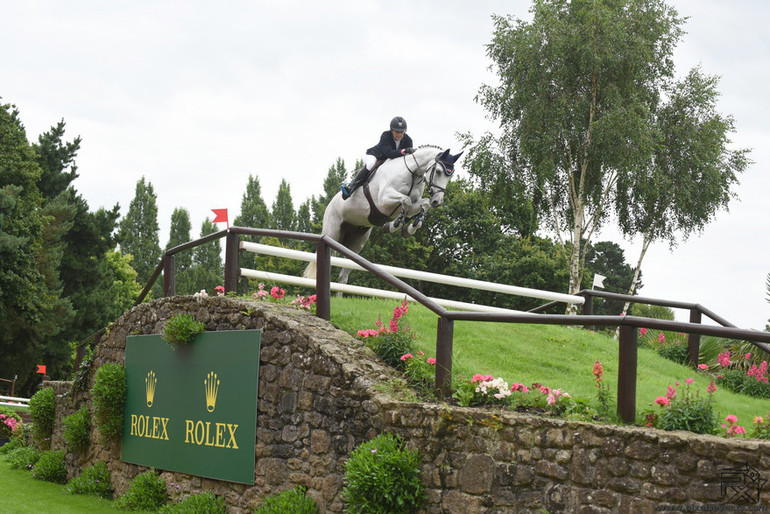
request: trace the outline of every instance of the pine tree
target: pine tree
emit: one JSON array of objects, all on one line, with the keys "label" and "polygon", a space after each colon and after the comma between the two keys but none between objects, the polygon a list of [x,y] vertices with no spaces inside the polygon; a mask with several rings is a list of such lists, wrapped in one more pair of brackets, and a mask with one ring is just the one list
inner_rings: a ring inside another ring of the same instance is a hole
[{"label": "pine tree", "polygon": [[[250,175],[248,181],[247,187],[242,199],[240,214],[235,218],[234,223],[237,226],[252,228],[270,228],[270,217],[267,206],[261,194],[261,189],[259,178]],[[255,269],[257,266],[258,259],[256,254],[244,251],[239,253],[239,267],[246,269]],[[249,289],[249,282],[247,278],[240,278],[238,288],[240,293],[245,294]],[[241,236],[242,240],[247,241],[257,241],[259,238],[251,236]]]},{"label": "pine tree", "polygon": [[[181,295],[187,295],[195,293],[195,289],[190,272],[193,256],[193,249],[184,250],[175,254],[175,266],[176,294]],[[166,246],[167,250],[191,241],[191,224],[189,212],[185,208],[177,207],[172,214],[170,227],[169,240]]]},{"label": "pine tree", "polygon": [[161,251],[159,244],[159,227],[157,219],[158,213],[156,202],[157,198],[154,192],[154,186],[143,177],[137,183],[134,197],[130,204],[126,216],[120,223],[119,239],[121,252],[125,255],[130,254],[133,258],[131,264],[136,271],[140,285],[145,286],[160,261]]},{"label": "pine tree", "polygon": [[286,180],[283,178],[279,187],[276,199],[272,206],[271,219],[271,228],[290,231],[295,230],[296,224],[296,214],[294,210],[290,187]]},{"label": "pine tree", "polygon": [[[219,239],[199,246],[194,249],[192,269],[193,282],[197,290],[204,289],[210,294],[213,294],[215,287],[223,285],[224,279],[224,269],[221,256],[222,250],[221,242]],[[218,231],[216,226],[212,223],[210,219],[206,218],[201,225],[200,238]]]}]

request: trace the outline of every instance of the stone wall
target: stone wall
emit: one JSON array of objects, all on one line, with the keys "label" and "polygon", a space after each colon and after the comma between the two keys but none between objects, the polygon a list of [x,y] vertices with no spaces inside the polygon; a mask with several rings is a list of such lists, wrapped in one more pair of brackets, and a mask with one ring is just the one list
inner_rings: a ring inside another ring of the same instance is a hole
[{"label": "stone wall", "polygon": [[[723,494],[721,473],[725,468],[750,466],[763,479],[770,479],[770,442],[721,438],[680,432],[662,432],[642,428],[594,425],[499,411],[397,401],[373,386],[397,377],[393,370],[379,362],[359,341],[308,313],[265,301],[248,302],[221,297],[206,298],[176,297],[138,306],[116,321],[97,349],[86,387],[81,391],[70,390],[67,383],[52,383],[57,393],[57,429],[51,445],[62,449],[61,419],[87,401],[95,370],[106,362],[123,362],[127,334],[160,334],[164,321],[179,312],[190,312],[210,330],[262,329],[257,426],[255,484],[250,486],[167,472],[161,474],[173,499],[198,491],[211,491],[225,498],[230,512],[250,512],[268,495],[302,483],[323,512],[342,512],[344,461],[357,445],[384,431],[399,434],[423,456],[422,476],[428,492],[427,512],[530,512],[544,509],[550,512],[652,512],[667,506],[689,507],[722,505],[731,493]],[[94,429],[87,456],[67,455],[70,475],[75,475],[81,467],[102,460],[109,464],[117,494],[125,492],[131,479],[146,468],[121,462],[119,445],[103,445]],[[760,508],[770,506],[770,492],[762,492]],[[748,487],[747,492],[756,494],[759,487]]]}]

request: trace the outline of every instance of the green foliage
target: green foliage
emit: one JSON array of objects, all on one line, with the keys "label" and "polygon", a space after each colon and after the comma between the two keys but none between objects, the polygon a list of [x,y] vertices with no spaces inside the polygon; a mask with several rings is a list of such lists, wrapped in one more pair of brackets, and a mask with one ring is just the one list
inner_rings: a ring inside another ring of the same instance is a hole
[{"label": "green foliage", "polygon": [[13,410],[4,406],[0,406],[0,438],[9,439],[13,436],[20,433],[23,429],[21,417]]},{"label": "green foliage", "polygon": [[122,365],[114,363],[106,363],[97,370],[91,393],[95,422],[104,440],[116,440],[121,436],[123,427],[123,416],[127,391],[125,370]]},{"label": "green foliage", "polygon": [[48,450],[42,452],[37,462],[32,470],[32,475],[35,479],[62,484],[67,483],[67,473],[64,460],[64,450]]},{"label": "green foliage", "polygon": [[717,383],[721,386],[734,392],[739,393],[758,398],[770,398],[770,385],[767,383],[747,374],[746,370],[734,368],[730,369],[725,369],[720,372],[721,378],[717,378]]},{"label": "green foliage", "polygon": [[[190,249],[175,253],[175,269],[176,291],[176,295],[189,295],[193,294],[199,290],[193,282],[191,273],[193,250]],[[190,219],[190,215],[187,209],[179,207],[175,209],[171,217],[169,239],[165,249],[167,250],[191,241],[191,231],[192,227]]]},{"label": "green foliage", "polygon": [[370,441],[360,445],[351,453],[350,457],[345,463],[345,470],[343,496],[347,504],[347,512],[356,513],[409,513],[418,511],[425,498],[424,487],[420,479],[421,458],[419,452],[407,449],[399,437],[388,434],[381,434]]},{"label": "green foliage", "polygon": [[7,442],[4,445],[0,446],[0,455],[7,454],[16,449],[27,446],[24,437],[19,437],[13,437]]},{"label": "green foliage", "polygon": [[188,344],[192,343],[198,334],[205,332],[205,323],[196,321],[192,314],[180,313],[171,317],[166,323],[162,332],[162,338],[167,342],[173,344]]},{"label": "green foliage", "polygon": [[126,216],[120,221],[119,239],[121,251],[124,255],[129,254],[133,255],[132,266],[136,271],[140,285],[144,288],[160,260],[161,252],[159,244],[159,233],[157,199],[153,186],[142,177],[136,184],[135,195],[131,201]]},{"label": "green foliage", "polygon": [[669,392],[666,397],[670,403],[662,402],[658,403],[662,410],[657,413],[651,412],[648,418],[653,426],[665,430],[685,430],[701,434],[716,434],[719,428],[719,421],[714,409],[712,393],[708,393],[707,397],[701,397],[699,392],[691,392],[691,384],[687,383],[684,388],[672,393],[673,386],[669,386]]},{"label": "green foliage", "polygon": [[287,230],[292,231],[296,229],[297,217],[293,204],[290,186],[285,179],[282,179],[276,198],[272,205],[270,220],[270,228],[281,230]]},{"label": "green foliage", "polygon": [[[227,512],[223,498],[217,496],[210,492],[204,492],[191,495],[184,498],[176,504],[168,504],[162,507],[158,512],[166,514],[196,514],[200,513],[213,514],[225,514]],[[282,511],[288,513],[293,511]]]},{"label": "green foliage", "polygon": [[84,405],[76,412],[66,417],[63,422],[64,426],[63,437],[68,445],[69,449],[77,453],[82,454],[87,450],[90,442],[90,435],[91,427],[90,412],[87,405]]},{"label": "green foliage", "polygon": [[[405,299],[402,304],[394,308],[393,315],[387,328],[383,326],[380,318],[375,325],[379,328],[359,331],[359,336],[365,337],[367,346],[371,349],[390,366],[401,369],[405,366],[403,357],[413,351],[415,335],[408,326],[404,326],[404,316],[408,311],[408,305]],[[399,320],[403,321],[399,327]]]},{"label": "green foliage", "polygon": [[254,514],[282,514],[286,513],[299,514],[317,514],[319,510],[314,500],[306,495],[306,490],[302,485],[297,487],[268,496],[263,504],[254,511]]},{"label": "green foliage", "polygon": [[105,462],[97,462],[96,464],[84,468],[80,474],[69,482],[65,489],[68,493],[86,495],[99,497],[111,500],[113,492],[111,480],[111,474]]},{"label": "green foliage", "polygon": [[[255,228],[268,228],[270,217],[267,206],[261,194],[261,188],[258,176],[249,175],[247,186],[242,198],[240,213],[235,219],[233,223],[236,226]],[[239,252],[239,267],[249,269],[257,269],[257,254],[250,252]],[[239,281],[238,289],[239,293],[244,294],[249,291],[249,282],[248,278],[242,277]],[[255,236],[241,235],[241,240],[253,242],[257,242],[259,238]]]},{"label": "green foliage", "polygon": [[[221,256],[222,250],[221,243],[219,239],[196,247],[193,249],[193,262],[191,270],[191,279],[195,285],[196,290],[204,289],[209,292],[214,291],[214,288],[222,283],[224,276],[224,269]],[[201,238],[218,231],[216,225],[211,222],[207,217],[202,223],[200,233]]]},{"label": "green foliage", "polygon": [[7,454],[6,459],[10,468],[13,469],[21,469],[30,470],[38,461],[41,455],[41,451],[34,446],[23,446],[12,450]]},{"label": "green foliage", "polygon": [[124,510],[141,510],[156,511],[168,502],[168,496],[166,490],[166,485],[155,471],[151,470],[136,476],[132,481],[127,492],[120,496],[115,501],[115,507]]},{"label": "green foliage", "polygon": [[50,446],[50,439],[53,432],[55,421],[55,394],[52,388],[44,388],[35,393],[30,399],[30,413],[34,422],[33,428],[35,437],[41,446],[46,448]]}]

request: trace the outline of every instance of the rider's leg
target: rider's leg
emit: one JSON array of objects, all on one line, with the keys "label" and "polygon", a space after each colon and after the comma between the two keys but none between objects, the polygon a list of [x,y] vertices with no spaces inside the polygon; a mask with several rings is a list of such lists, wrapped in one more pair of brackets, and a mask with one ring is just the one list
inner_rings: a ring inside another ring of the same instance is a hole
[{"label": "rider's leg", "polygon": [[364,166],[358,169],[352,181],[341,185],[342,194],[343,200],[347,199],[353,193],[356,188],[366,181],[366,179],[370,171],[376,163],[376,159],[374,156],[366,154],[364,160]]}]

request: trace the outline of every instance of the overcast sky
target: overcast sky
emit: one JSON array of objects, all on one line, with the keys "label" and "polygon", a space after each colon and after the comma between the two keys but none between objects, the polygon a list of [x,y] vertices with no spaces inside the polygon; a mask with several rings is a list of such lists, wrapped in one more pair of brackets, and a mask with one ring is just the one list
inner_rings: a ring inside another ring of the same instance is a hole
[{"label": "overcast sky", "polygon": [[[238,213],[249,175],[258,175],[268,207],[274,201],[281,178],[289,182],[295,206],[321,190],[323,178],[339,156],[351,167],[397,114],[406,118],[414,142],[458,149],[457,132],[477,134],[496,128],[473,98],[482,84],[495,82],[484,48],[492,36],[492,13],[529,19],[529,2],[517,1],[293,1],[272,2],[239,0],[222,2],[140,1],[0,1],[5,45],[0,72],[0,98],[18,107],[31,142],[62,118],[67,124],[67,139],[82,136],[75,186],[93,209],[119,204],[124,215],[142,175],[153,184],[158,198],[161,246],[166,246],[171,211],[180,206],[190,211],[195,235],[212,208],[229,208],[231,221]],[[759,1],[680,0],[672,3],[681,15],[690,17],[674,57],[679,77],[700,63],[704,72],[721,76],[719,111],[736,117],[735,147],[751,147],[754,164],[742,175],[736,201],[699,235],[695,234],[672,251],[662,244],[651,247],[643,264],[643,295],[702,304],[740,327],[763,329],[770,314],[764,281],[770,270],[770,194],[767,85],[770,81],[769,3]],[[596,240],[613,240],[625,249],[627,262],[635,264],[641,242],[624,240],[609,226]]]}]

